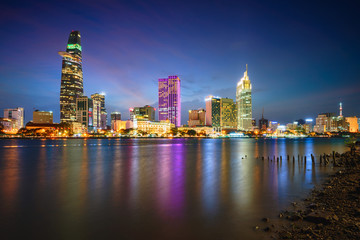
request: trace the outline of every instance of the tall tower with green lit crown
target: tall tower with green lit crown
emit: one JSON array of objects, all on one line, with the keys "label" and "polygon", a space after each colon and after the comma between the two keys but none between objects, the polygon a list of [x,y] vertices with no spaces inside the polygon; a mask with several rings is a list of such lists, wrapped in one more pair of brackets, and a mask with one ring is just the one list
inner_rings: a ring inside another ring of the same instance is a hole
[{"label": "tall tower with green lit crown", "polygon": [[237,129],[239,130],[246,131],[250,131],[252,128],[252,99],[251,92],[252,86],[250,80],[248,76],[248,69],[246,64],[246,70],[243,77],[238,83],[237,86],[236,93],[237,117]]},{"label": "tall tower with green lit crown", "polygon": [[72,31],[69,37],[67,47],[65,52],[59,52],[59,55],[62,56],[62,73],[61,78],[60,101],[60,122],[71,122],[76,121],[76,98],[83,95],[83,81],[82,62],[82,58],[81,37],[79,31]]}]

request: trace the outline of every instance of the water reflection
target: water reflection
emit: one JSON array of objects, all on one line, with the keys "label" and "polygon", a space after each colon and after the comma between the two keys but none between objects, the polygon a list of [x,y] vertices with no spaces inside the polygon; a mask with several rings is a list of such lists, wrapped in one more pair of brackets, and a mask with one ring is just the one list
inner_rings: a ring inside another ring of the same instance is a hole
[{"label": "water reflection", "polygon": [[19,167],[20,159],[20,152],[16,149],[9,148],[5,150],[3,154],[7,157],[0,161],[1,171],[0,177],[1,189],[1,201],[0,208],[2,213],[10,214],[15,210],[17,202],[19,201],[18,196],[19,183],[20,175],[19,177],[20,171]]},{"label": "water reflection", "polygon": [[175,144],[175,145],[172,150],[172,156],[173,154],[172,160],[173,164],[172,169],[172,183],[171,188],[172,192],[171,197],[171,215],[174,217],[181,217],[183,214],[182,209],[183,211],[184,200],[185,196],[184,195],[184,187],[185,181],[184,176],[184,151],[185,145],[183,144]]},{"label": "water reflection", "polygon": [[113,179],[112,183],[113,187],[112,192],[112,206],[116,208],[120,207],[121,202],[121,198],[122,182],[123,162],[123,161],[120,160],[123,158],[122,153],[119,146],[115,146],[111,158],[113,159],[112,168],[112,173]]},{"label": "water reflection", "polygon": [[[138,239],[148,238],[163,239],[220,239],[246,237],[257,238],[251,228],[264,216],[273,216],[292,201],[302,197],[314,184],[323,181],[325,175],[333,171],[330,166],[321,166],[311,161],[311,153],[316,157],[325,152],[344,151],[343,141],[335,139],[326,140],[320,139],[287,140],[251,139],[126,139],[102,140],[98,139],[80,140],[18,140],[0,141],[0,220],[4,223],[0,228],[16,236],[19,227],[30,236],[40,223],[45,230],[41,234],[47,238],[52,238],[56,235],[65,238],[112,237]],[[301,156],[306,156],[306,160],[301,160]],[[136,230],[141,225],[141,231]]]},{"label": "water reflection", "polygon": [[202,174],[202,196],[203,207],[205,211],[208,216],[214,216],[217,209],[218,193],[217,195],[218,179],[218,172],[219,170],[217,164],[218,156],[215,154],[219,152],[217,149],[220,145],[214,141],[209,140],[205,140],[203,147],[203,152],[202,157],[203,155]]},{"label": "water reflection", "polygon": [[167,213],[171,211],[171,166],[172,162],[170,146],[158,145],[158,155],[157,153],[158,160],[158,164],[159,168],[157,172],[157,184],[158,186],[156,190],[159,210],[160,214],[163,218],[167,218]]}]

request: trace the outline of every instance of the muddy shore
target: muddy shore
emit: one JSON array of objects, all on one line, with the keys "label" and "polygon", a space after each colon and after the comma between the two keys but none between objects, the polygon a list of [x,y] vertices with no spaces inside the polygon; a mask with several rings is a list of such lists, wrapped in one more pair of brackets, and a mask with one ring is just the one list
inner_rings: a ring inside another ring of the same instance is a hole
[{"label": "muddy shore", "polygon": [[269,225],[261,230],[267,232],[270,239],[360,239],[360,154],[347,152],[343,154],[336,154],[333,156],[324,156],[328,158],[334,157],[330,161],[337,170],[336,174],[330,176],[328,181],[313,190],[305,200],[298,202],[294,202],[290,208],[280,213],[277,220],[269,220],[267,217],[261,220]]}]

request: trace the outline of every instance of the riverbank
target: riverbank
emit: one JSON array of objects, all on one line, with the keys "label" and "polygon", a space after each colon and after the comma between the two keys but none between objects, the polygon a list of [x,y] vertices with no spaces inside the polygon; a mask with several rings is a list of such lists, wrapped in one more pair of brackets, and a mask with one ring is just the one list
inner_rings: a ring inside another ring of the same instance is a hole
[{"label": "riverbank", "polygon": [[314,189],[308,197],[299,203],[294,202],[290,208],[278,214],[280,218],[271,223],[269,219],[262,219],[270,225],[263,231],[269,232],[269,239],[360,239],[360,157],[359,153],[351,154],[347,152],[336,157],[336,163],[339,167],[337,173],[329,177],[329,180],[321,186]]},{"label": "riverbank", "polygon": [[235,137],[228,137],[230,136],[224,137],[202,136],[175,136],[171,137],[159,136],[155,136],[151,137],[147,136],[97,136],[75,137],[71,136],[67,137],[62,136],[58,137],[50,136],[28,136],[6,135],[0,135],[0,139],[46,139],[50,140],[63,139],[130,139],[128,138],[137,139],[135,138],[141,139],[145,138],[158,139],[162,139],[167,138],[171,139],[176,138],[208,138],[212,139],[216,138],[216,139],[220,138],[222,139],[227,138],[236,139],[240,138],[269,139],[293,139],[316,138],[326,139],[335,138],[346,139],[349,137],[335,136],[315,136],[297,137],[293,137],[289,138],[285,137],[276,137],[278,138],[271,137],[257,136]]}]

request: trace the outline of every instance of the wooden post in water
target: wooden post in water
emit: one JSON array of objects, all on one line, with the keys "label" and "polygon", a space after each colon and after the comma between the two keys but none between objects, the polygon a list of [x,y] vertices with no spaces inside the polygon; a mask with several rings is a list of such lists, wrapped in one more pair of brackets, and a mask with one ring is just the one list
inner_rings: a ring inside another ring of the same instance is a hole
[{"label": "wooden post in water", "polygon": [[289,155],[287,155],[287,161],[289,161]]},{"label": "wooden post in water", "polygon": [[304,163],[306,166],[306,156],[304,156]]},{"label": "wooden post in water", "polygon": [[326,167],[327,163],[326,154],[324,152],[323,159],[324,157],[324,163]]},{"label": "wooden post in water", "polygon": [[280,156],[280,163],[282,160],[282,156]]}]

